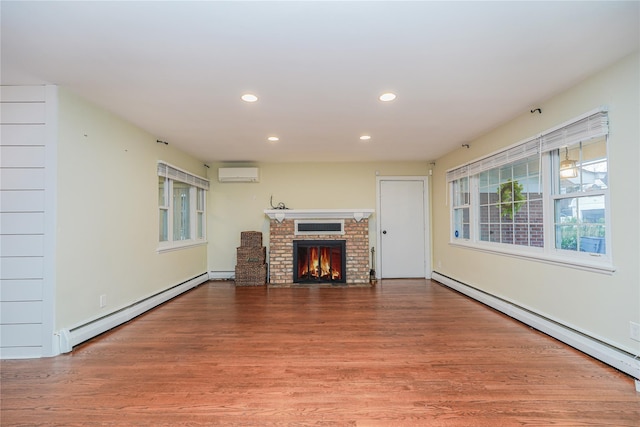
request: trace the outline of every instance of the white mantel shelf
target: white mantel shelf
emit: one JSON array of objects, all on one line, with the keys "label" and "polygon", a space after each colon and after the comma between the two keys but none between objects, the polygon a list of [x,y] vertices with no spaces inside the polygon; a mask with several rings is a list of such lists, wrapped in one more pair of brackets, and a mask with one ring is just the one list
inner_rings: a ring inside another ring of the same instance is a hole
[{"label": "white mantel shelf", "polygon": [[353,218],[358,222],[363,219],[368,218],[374,213],[374,209],[268,209],[263,212],[271,219],[276,219],[279,223],[287,219],[346,219]]}]

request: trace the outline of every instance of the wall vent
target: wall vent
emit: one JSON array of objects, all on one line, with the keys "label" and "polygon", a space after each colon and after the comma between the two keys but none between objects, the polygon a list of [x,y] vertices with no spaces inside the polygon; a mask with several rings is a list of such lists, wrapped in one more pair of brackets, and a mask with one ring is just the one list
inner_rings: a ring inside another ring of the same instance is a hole
[{"label": "wall vent", "polygon": [[344,220],[295,220],[295,235],[344,235]]}]

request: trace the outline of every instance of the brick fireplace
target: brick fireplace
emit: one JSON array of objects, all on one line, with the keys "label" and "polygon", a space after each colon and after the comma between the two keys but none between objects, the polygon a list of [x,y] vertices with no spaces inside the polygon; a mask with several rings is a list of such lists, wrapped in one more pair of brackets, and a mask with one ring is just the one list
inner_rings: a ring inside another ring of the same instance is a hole
[{"label": "brick fireplace", "polygon": [[373,209],[305,210],[276,210],[265,210],[265,214],[270,218],[269,253],[269,285],[276,286],[289,286],[294,285],[294,250],[294,241],[344,241],[345,251],[345,285],[364,285],[369,284],[370,261],[369,242],[369,216],[373,213]]}]

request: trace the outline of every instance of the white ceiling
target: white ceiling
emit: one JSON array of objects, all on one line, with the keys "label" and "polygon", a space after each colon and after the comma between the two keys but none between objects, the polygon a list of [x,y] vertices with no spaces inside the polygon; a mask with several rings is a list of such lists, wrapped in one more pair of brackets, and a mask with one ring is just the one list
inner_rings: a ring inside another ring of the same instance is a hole
[{"label": "white ceiling", "polygon": [[[84,2],[1,2],[2,84],[58,84],[118,114],[159,138],[206,161],[346,161],[433,160],[508,120],[529,111],[542,102],[639,48],[639,2],[590,1],[586,2]],[[376,99],[383,91],[394,91],[399,98],[385,105]],[[239,96],[250,91],[261,97],[255,104],[242,103]],[[277,144],[265,141],[270,134],[281,137]],[[360,134],[371,134],[370,142],[359,141]]]}]

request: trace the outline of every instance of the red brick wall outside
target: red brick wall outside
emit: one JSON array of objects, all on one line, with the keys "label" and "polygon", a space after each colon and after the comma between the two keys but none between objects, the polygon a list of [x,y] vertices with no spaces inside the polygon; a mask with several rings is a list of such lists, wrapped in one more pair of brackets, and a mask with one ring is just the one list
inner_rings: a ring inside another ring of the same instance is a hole
[{"label": "red brick wall outside", "polygon": [[525,193],[526,200],[513,219],[500,215],[500,207],[497,194],[489,194],[488,200],[485,192],[481,195],[480,214],[480,240],[538,247],[544,247],[543,224],[543,202],[541,193]]},{"label": "red brick wall outside", "polygon": [[344,219],[344,235],[294,235],[294,219],[285,219],[282,223],[272,218],[270,225],[269,262],[270,283],[276,285],[285,285],[293,283],[293,240],[346,240],[346,266],[345,271],[347,284],[364,284],[369,282],[369,228],[368,219],[362,219],[359,223],[352,219]]}]

